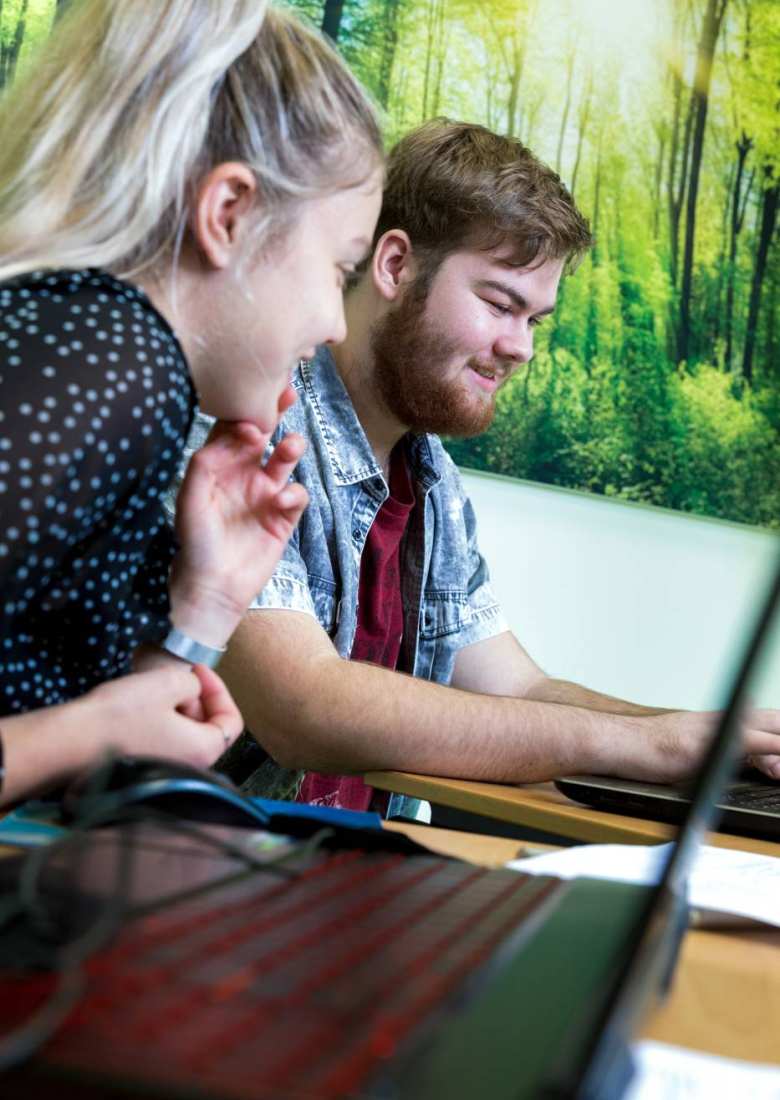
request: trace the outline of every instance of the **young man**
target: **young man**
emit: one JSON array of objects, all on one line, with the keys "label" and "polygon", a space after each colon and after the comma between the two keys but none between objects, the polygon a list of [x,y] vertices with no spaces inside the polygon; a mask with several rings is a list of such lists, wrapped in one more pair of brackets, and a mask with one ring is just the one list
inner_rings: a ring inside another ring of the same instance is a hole
[{"label": "young man", "polygon": [[[283,426],[306,436],[309,447],[295,474],[309,492],[311,502],[274,576],[238,629],[220,669],[250,729],[275,760],[289,769],[307,769],[298,797],[351,808],[368,808],[373,794],[357,777],[367,769],[392,769],[496,781],[536,781],[567,773],[598,772],[655,780],[676,780],[694,769],[713,726],[713,715],[658,711],[627,703],[545,675],[506,627],[476,544],[474,516],[456,471],[435,433],[474,435],[489,427],[498,389],[532,359],[534,327],[553,311],[560,277],[591,244],[589,228],[558,178],[519,143],[472,125],[436,120],[406,136],[390,155],[386,192],[371,257],[360,272],[333,274],[354,283],[346,297],[347,339],[336,348],[319,347],[313,362],[301,363],[293,379],[299,395]],[[764,769],[780,776],[780,714],[761,711],[745,735],[745,752],[763,755]]]}]

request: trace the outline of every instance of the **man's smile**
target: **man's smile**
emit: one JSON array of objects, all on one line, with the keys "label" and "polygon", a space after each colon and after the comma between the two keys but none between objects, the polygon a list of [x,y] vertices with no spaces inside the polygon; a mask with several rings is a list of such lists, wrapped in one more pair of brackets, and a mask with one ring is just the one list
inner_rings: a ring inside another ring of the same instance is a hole
[{"label": "man's smile", "polygon": [[481,389],[489,393],[494,393],[503,383],[509,375],[509,371],[502,367],[491,365],[485,365],[475,362],[469,362],[467,368],[473,383]]}]

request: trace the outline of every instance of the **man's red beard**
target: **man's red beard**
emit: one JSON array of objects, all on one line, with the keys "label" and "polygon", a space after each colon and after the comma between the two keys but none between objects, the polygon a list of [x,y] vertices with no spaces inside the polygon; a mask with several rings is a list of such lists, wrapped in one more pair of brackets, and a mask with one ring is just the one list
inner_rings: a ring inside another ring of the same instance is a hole
[{"label": "man's red beard", "polygon": [[374,379],[380,396],[389,411],[413,433],[432,433],[463,437],[476,436],[487,430],[495,416],[495,396],[479,397],[444,374],[456,351],[455,344],[426,318],[427,288],[411,285],[396,308],[377,321],[371,331],[371,347],[374,363]]}]

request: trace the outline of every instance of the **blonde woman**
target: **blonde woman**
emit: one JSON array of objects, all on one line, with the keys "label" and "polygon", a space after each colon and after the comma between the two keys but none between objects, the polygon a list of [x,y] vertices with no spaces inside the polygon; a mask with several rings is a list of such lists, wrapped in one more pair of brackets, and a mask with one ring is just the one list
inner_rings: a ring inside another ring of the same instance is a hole
[{"label": "blonde woman", "polygon": [[[305,493],[287,480],[303,448],[299,438],[286,437],[263,468],[259,463],[269,434],[293,398],[289,370],[318,344],[344,338],[341,285],[368,249],[381,198],[381,142],[375,115],[356,81],[328,44],[289,15],[253,0],[73,0],[41,57],[0,106],[0,708],[7,777],[0,799],[6,803],[65,780],[109,745],[205,765],[217,757],[241,730],[240,714],[212,669],[249,602],[266,582],[305,504]],[[160,499],[177,468],[196,403],[218,421],[211,438],[190,467],[177,504],[176,542],[165,526]]]}]

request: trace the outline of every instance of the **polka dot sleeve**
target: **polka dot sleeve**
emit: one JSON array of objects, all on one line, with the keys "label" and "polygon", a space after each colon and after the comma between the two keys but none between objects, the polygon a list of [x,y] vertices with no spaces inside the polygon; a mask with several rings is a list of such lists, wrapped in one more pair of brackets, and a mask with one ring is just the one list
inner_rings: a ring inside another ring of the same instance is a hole
[{"label": "polka dot sleeve", "polygon": [[0,286],[0,579],[2,590],[2,647],[0,651],[0,714],[76,696],[97,682],[126,671],[133,648],[151,631],[161,631],[167,609],[167,574],[174,547],[165,526],[160,500],[175,471],[192,414],[194,396],[183,355],[174,334],[140,290],[97,271],[29,276]]}]

